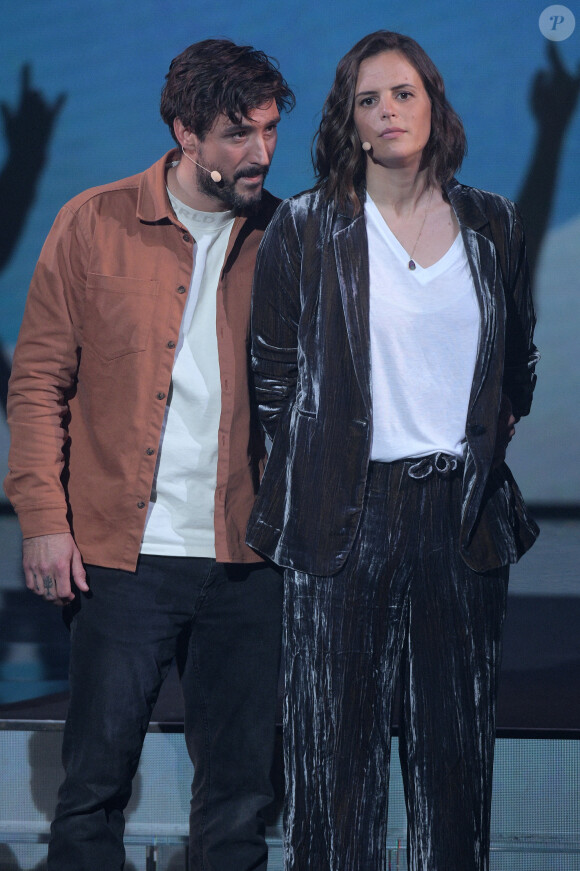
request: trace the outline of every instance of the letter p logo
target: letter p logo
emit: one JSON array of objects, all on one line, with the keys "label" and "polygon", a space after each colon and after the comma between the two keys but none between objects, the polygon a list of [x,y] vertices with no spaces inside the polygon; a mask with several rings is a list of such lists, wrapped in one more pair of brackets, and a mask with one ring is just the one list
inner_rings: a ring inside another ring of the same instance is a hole
[{"label": "letter p logo", "polygon": [[562,41],[568,38],[574,32],[575,26],[575,16],[569,8],[561,5],[553,5],[546,8],[539,17],[539,28],[543,36],[552,41]]}]

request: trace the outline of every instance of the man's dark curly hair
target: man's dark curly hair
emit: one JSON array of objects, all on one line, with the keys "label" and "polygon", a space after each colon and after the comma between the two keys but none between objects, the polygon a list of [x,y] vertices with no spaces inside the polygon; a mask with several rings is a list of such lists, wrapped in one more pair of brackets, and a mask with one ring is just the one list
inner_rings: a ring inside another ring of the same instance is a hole
[{"label": "man's dark curly hair", "polygon": [[284,109],[288,111],[294,107],[295,97],[279,71],[277,61],[251,46],[240,46],[228,39],[208,39],[189,46],[171,62],[162,93],[160,109],[161,115],[175,139],[173,126],[176,118],[180,119],[185,128],[196,134],[202,140],[212,127],[220,114],[224,114],[234,123],[238,123],[254,109],[275,100],[279,110]]}]

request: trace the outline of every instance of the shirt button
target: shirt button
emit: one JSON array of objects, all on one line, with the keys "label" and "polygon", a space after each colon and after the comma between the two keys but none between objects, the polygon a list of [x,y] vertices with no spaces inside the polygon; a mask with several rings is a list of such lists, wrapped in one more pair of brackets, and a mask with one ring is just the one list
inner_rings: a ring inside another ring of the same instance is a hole
[{"label": "shirt button", "polygon": [[189,234],[185,233],[184,235],[183,233],[183,240],[184,242],[189,243],[192,239],[192,238]]},{"label": "shirt button", "polygon": [[148,448],[146,449],[146,453],[148,456],[152,456],[155,452],[156,451],[152,448]]},{"label": "shirt button", "polygon": [[170,349],[172,349],[176,347],[176,345],[174,341],[168,341],[167,343],[167,347]]},{"label": "shirt button", "polygon": [[184,294],[186,291],[186,290],[185,286],[181,285],[177,288],[177,292],[180,294]]},{"label": "shirt button", "polygon": [[166,395],[165,393],[160,391],[156,394],[156,398],[160,400],[164,399]]},{"label": "shirt button", "polygon": [[144,508],[146,503],[143,501],[141,501],[137,503],[137,507],[140,509],[142,509]]}]

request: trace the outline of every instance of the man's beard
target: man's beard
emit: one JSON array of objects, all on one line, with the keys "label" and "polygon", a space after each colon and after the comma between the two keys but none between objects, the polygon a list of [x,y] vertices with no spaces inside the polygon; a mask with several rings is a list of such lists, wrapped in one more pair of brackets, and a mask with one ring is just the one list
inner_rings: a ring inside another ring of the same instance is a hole
[{"label": "man's beard", "polygon": [[250,167],[238,171],[231,180],[227,179],[221,169],[222,180],[216,183],[211,178],[209,172],[198,165],[196,178],[197,186],[200,191],[225,204],[227,208],[236,212],[250,212],[255,210],[260,204],[263,188],[246,194],[240,194],[235,187],[237,180],[244,177],[253,177],[260,174],[265,178],[269,170],[267,166]]}]

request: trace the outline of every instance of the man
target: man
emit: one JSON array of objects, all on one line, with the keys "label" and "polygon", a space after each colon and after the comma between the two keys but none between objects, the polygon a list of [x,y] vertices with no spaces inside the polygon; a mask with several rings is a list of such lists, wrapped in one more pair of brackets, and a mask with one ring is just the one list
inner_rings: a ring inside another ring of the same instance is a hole
[{"label": "man", "polygon": [[49,844],[48,871],[122,869],[124,814],[153,706],[171,663],[176,660],[185,700],[185,738],[195,770],[191,806],[190,869],[207,871],[266,869],[267,855],[261,811],[272,799],[270,780],[280,639],[281,585],[279,575],[243,543],[266,452],[248,385],[248,333],[251,284],[257,246],[278,201],[261,189],[275,149],[280,110],[293,107],[294,96],[272,61],[262,52],[224,40],[207,40],[190,46],[171,63],[161,101],[161,113],[179,147],[140,175],[82,193],[63,207],[45,244],[34,275],[13,365],[9,403],[12,443],[6,489],[22,525],[25,580],[31,590],[71,612],[70,706],[63,742],[65,773]]}]

